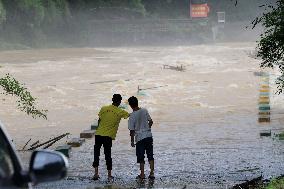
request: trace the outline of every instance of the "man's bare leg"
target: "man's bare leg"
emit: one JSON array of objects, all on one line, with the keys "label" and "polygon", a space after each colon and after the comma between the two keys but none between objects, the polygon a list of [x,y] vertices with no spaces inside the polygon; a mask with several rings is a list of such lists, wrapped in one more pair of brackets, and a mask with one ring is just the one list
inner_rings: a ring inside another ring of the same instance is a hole
[{"label": "man's bare leg", "polygon": [[154,176],[154,160],[150,160],[149,162],[150,166],[150,176]]},{"label": "man's bare leg", "polygon": [[145,163],[140,163],[140,170],[141,174],[140,172],[140,178],[142,179],[146,178],[145,177],[144,169]]},{"label": "man's bare leg", "polygon": [[154,160],[150,160],[149,162],[150,166],[150,170],[149,179],[155,179],[154,172]]},{"label": "man's bare leg", "polygon": [[95,175],[93,176],[93,180],[98,180],[99,178],[99,176],[98,167],[94,167],[95,169]]},{"label": "man's bare leg", "polygon": [[112,174],[112,170],[108,170],[108,179],[113,179]]}]

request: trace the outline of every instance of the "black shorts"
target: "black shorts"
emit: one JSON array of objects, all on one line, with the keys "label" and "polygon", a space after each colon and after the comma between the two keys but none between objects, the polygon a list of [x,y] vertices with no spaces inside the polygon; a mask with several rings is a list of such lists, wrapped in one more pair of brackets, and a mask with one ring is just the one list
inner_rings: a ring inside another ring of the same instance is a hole
[{"label": "black shorts", "polygon": [[137,163],[145,163],[144,158],[145,158],[144,153],[145,155],[145,150],[146,152],[148,161],[154,160],[153,155],[153,138],[151,137],[147,137],[149,138],[142,139],[142,140],[137,142],[136,145],[136,149]]}]

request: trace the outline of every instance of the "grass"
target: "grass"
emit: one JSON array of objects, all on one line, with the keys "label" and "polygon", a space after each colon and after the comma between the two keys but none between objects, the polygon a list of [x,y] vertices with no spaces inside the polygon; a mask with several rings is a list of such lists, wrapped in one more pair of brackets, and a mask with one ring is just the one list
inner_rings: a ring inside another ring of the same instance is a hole
[{"label": "grass", "polygon": [[279,134],[274,135],[280,140],[284,140],[284,132],[283,132]]},{"label": "grass", "polygon": [[282,179],[276,179],[272,180],[269,184],[265,189],[284,189],[284,178],[280,178]]}]

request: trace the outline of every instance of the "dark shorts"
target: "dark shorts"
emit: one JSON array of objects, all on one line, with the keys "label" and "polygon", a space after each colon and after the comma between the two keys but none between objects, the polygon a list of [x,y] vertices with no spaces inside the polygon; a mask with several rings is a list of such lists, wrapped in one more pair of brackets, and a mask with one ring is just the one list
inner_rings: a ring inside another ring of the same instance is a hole
[{"label": "dark shorts", "polygon": [[137,163],[145,163],[144,158],[145,158],[144,153],[145,155],[145,150],[146,152],[148,161],[154,160],[153,155],[153,138],[151,137],[147,137],[149,138],[146,138],[142,140],[137,142],[136,145],[136,149]]}]

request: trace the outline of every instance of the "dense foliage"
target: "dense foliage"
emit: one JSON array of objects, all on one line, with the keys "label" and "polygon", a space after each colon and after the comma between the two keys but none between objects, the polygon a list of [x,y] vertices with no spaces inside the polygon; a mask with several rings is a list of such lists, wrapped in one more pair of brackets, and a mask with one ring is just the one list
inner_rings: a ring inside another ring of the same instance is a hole
[{"label": "dense foliage", "polygon": [[276,83],[278,84],[278,94],[282,93],[284,88],[284,0],[278,0],[276,5],[265,5],[267,12],[263,14],[264,15],[258,18],[254,22],[255,25],[259,23],[263,25],[266,30],[261,36],[261,39],[258,44],[258,55],[263,61],[261,64],[262,67],[267,67],[271,68],[278,67],[282,75],[277,79]]},{"label": "dense foliage", "polygon": [[3,89],[5,91],[4,94],[7,95],[17,96],[19,99],[18,101],[17,99],[18,107],[21,111],[23,111],[27,113],[27,114],[32,116],[33,118],[40,117],[44,118],[45,119],[47,118],[46,113],[48,111],[44,110],[38,110],[35,106],[35,100],[36,100],[27,90],[27,89],[14,78],[7,74],[5,77],[1,78],[0,79],[0,85]]}]

